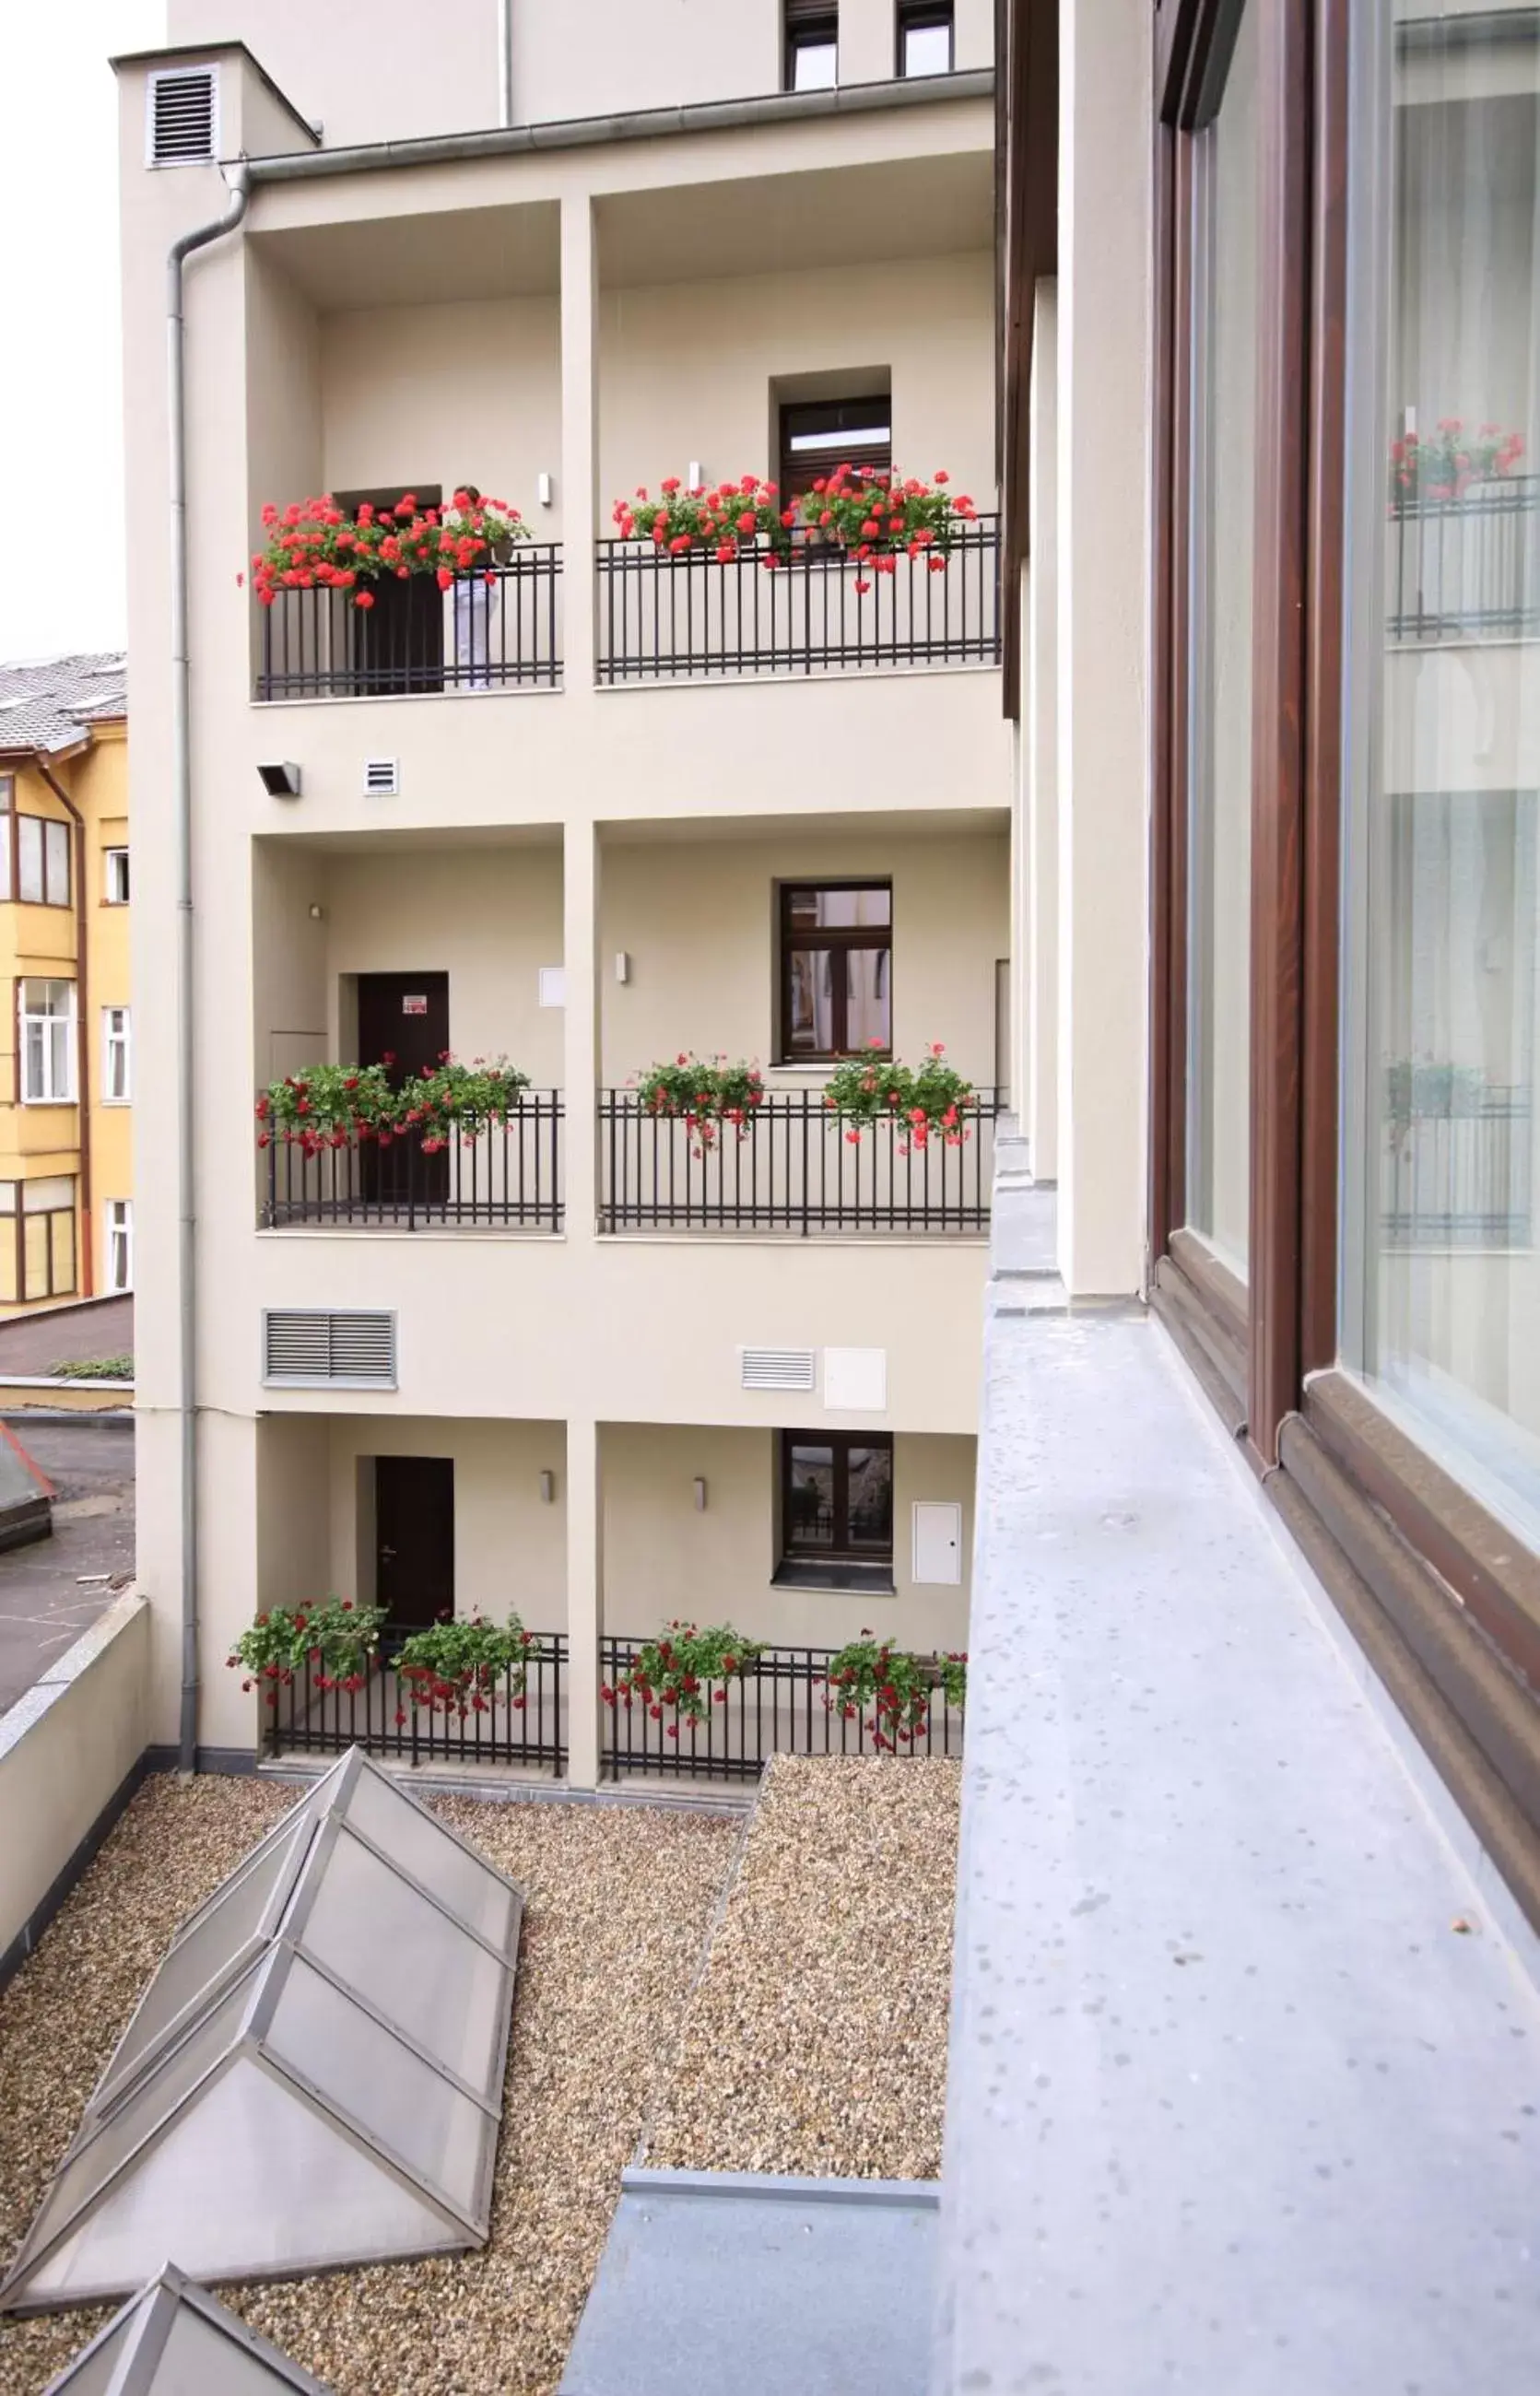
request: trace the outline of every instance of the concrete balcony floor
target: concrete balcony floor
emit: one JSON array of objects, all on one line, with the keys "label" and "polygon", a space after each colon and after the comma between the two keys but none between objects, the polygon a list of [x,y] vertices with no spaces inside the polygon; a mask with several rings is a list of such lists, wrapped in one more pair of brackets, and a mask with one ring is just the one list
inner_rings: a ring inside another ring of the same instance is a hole
[{"label": "concrete balcony floor", "polygon": [[1539,2377],[1540,2027],[1532,1941],[1162,1332],[1143,1317],[1038,1312],[1009,1306],[989,1326],[934,2394],[1039,2389],[1069,2395],[1433,2396],[1533,2385]]}]

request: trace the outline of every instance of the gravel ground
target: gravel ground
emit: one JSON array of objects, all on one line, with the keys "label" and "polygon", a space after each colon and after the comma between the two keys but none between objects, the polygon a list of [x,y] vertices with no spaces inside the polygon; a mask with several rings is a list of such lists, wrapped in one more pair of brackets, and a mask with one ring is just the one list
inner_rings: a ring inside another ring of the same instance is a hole
[{"label": "gravel ground", "polygon": [[[620,2168],[634,2150],[739,1831],[736,1820],[652,1809],[438,1800],[438,1810],[523,1886],[527,1898],[489,2246],[467,2256],[339,2272],[292,2283],[223,2292],[226,2302],[343,2396],[547,2396],[555,2389],[617,2193]],[[0,2250],[9,2261],[126,2017],[179,1922],[228,1871],[295,1795],[265,1782],[210,1777],[183,1788],[160,1776],[147,1783],[27,1964],[0,1999]],[[0,2325],[0,2396],[34,2396],[109,2313],[100,2309]]]},{"label": "gravel ground", "polygon": [[678,2053],[647,2136],[646,2162],[661,2167],[931,2178],[940,2175],[961,1764],[945,1759],[775,1759],[704,1970],[690,1998]]}]

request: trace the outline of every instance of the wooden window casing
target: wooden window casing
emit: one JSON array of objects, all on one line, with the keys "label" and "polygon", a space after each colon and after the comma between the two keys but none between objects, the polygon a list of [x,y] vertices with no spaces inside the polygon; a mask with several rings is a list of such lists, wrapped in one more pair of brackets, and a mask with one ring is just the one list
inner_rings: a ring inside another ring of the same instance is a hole
[{"label": "wooden window casing", "polygon": [[[781,884],[777,895],[777,1060],[780,1065],[833,1061],[856,1054],[892,1055],[894,924],[891,882],[874,877],[864,881],[800,881]],[[795,959],[809,955],[828,958],[830,974],[830,1038],[828,1045],[811,1045],[797,1038],[798,1007]],[[856,1038],[849,1020],[847,961],[857,952],[883,958],[874,978],[886,1018],[887,1038],[881,1047],[872,1047],[870,1036]],[[833,893],[861,893],[886,901],[886,920],[843,925],[799,922],[799,900],[806,894],[817,899]]]},{"label": "wooden window casing", "polygon": [[838,80],[838,0],[783,0],[782,71],[784,90],[831,87]]},{"label": "wooden window casing", "polygon": [[[891,1569],[893,1562],[894,1479],[892,1434],[872,1432],[834,1432],[820,1431],[785,1431],[781,1435],[781,1559],[787,1564],[865,1564]],[[793,1461],[798,1451],[829,1458],[830,1505],[811,1517],[805,1502],[807,1484],[797,1483]],[[868,1494],[864,1515],[862,1489],[863,1459],[886,1458],[885,1481]],[[885,1529],[882,1499],[885,1493]]]}]

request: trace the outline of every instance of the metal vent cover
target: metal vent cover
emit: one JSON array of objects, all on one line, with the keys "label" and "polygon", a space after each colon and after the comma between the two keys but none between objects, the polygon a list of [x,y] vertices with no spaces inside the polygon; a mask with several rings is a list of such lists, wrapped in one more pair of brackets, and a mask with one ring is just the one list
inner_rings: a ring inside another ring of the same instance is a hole
[{"label": "metal vent cover", "polygon": [[747,1347],[740,1350],[741,1388],[753,1391],[811,1391],[816,1387],[816,1351],[810,1349]]},{"label": "metal vent cover", "polygon": [[147,148],[149,164],[159,166],[213,162],[217,154],[217,70],[210,66],[189,69],[161,70],[151,73],[147,96],[148,116]]},{"label": "metal vent cover", "polygon": [[400,765],[398,758],[366,758],[364,766],[364,790],[366,794],[395,795],[400,792]]},{"label": "metal vent cover", "polygon": [[270,1385],[297,1387],[325,1385],[396,1388],[395,1315],[386,1311],[326,1311],[268,1310],[263,1312],[263,1381]]}]

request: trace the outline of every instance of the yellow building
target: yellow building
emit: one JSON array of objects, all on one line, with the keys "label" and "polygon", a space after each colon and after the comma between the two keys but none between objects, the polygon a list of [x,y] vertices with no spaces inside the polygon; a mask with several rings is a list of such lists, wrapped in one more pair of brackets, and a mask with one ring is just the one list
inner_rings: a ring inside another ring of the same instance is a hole
[{"label": "yellow building", "polygon": [[0,668],[0,1316],[133,1287],[128,798],[125,659],[119,653],[70,657]]}]

